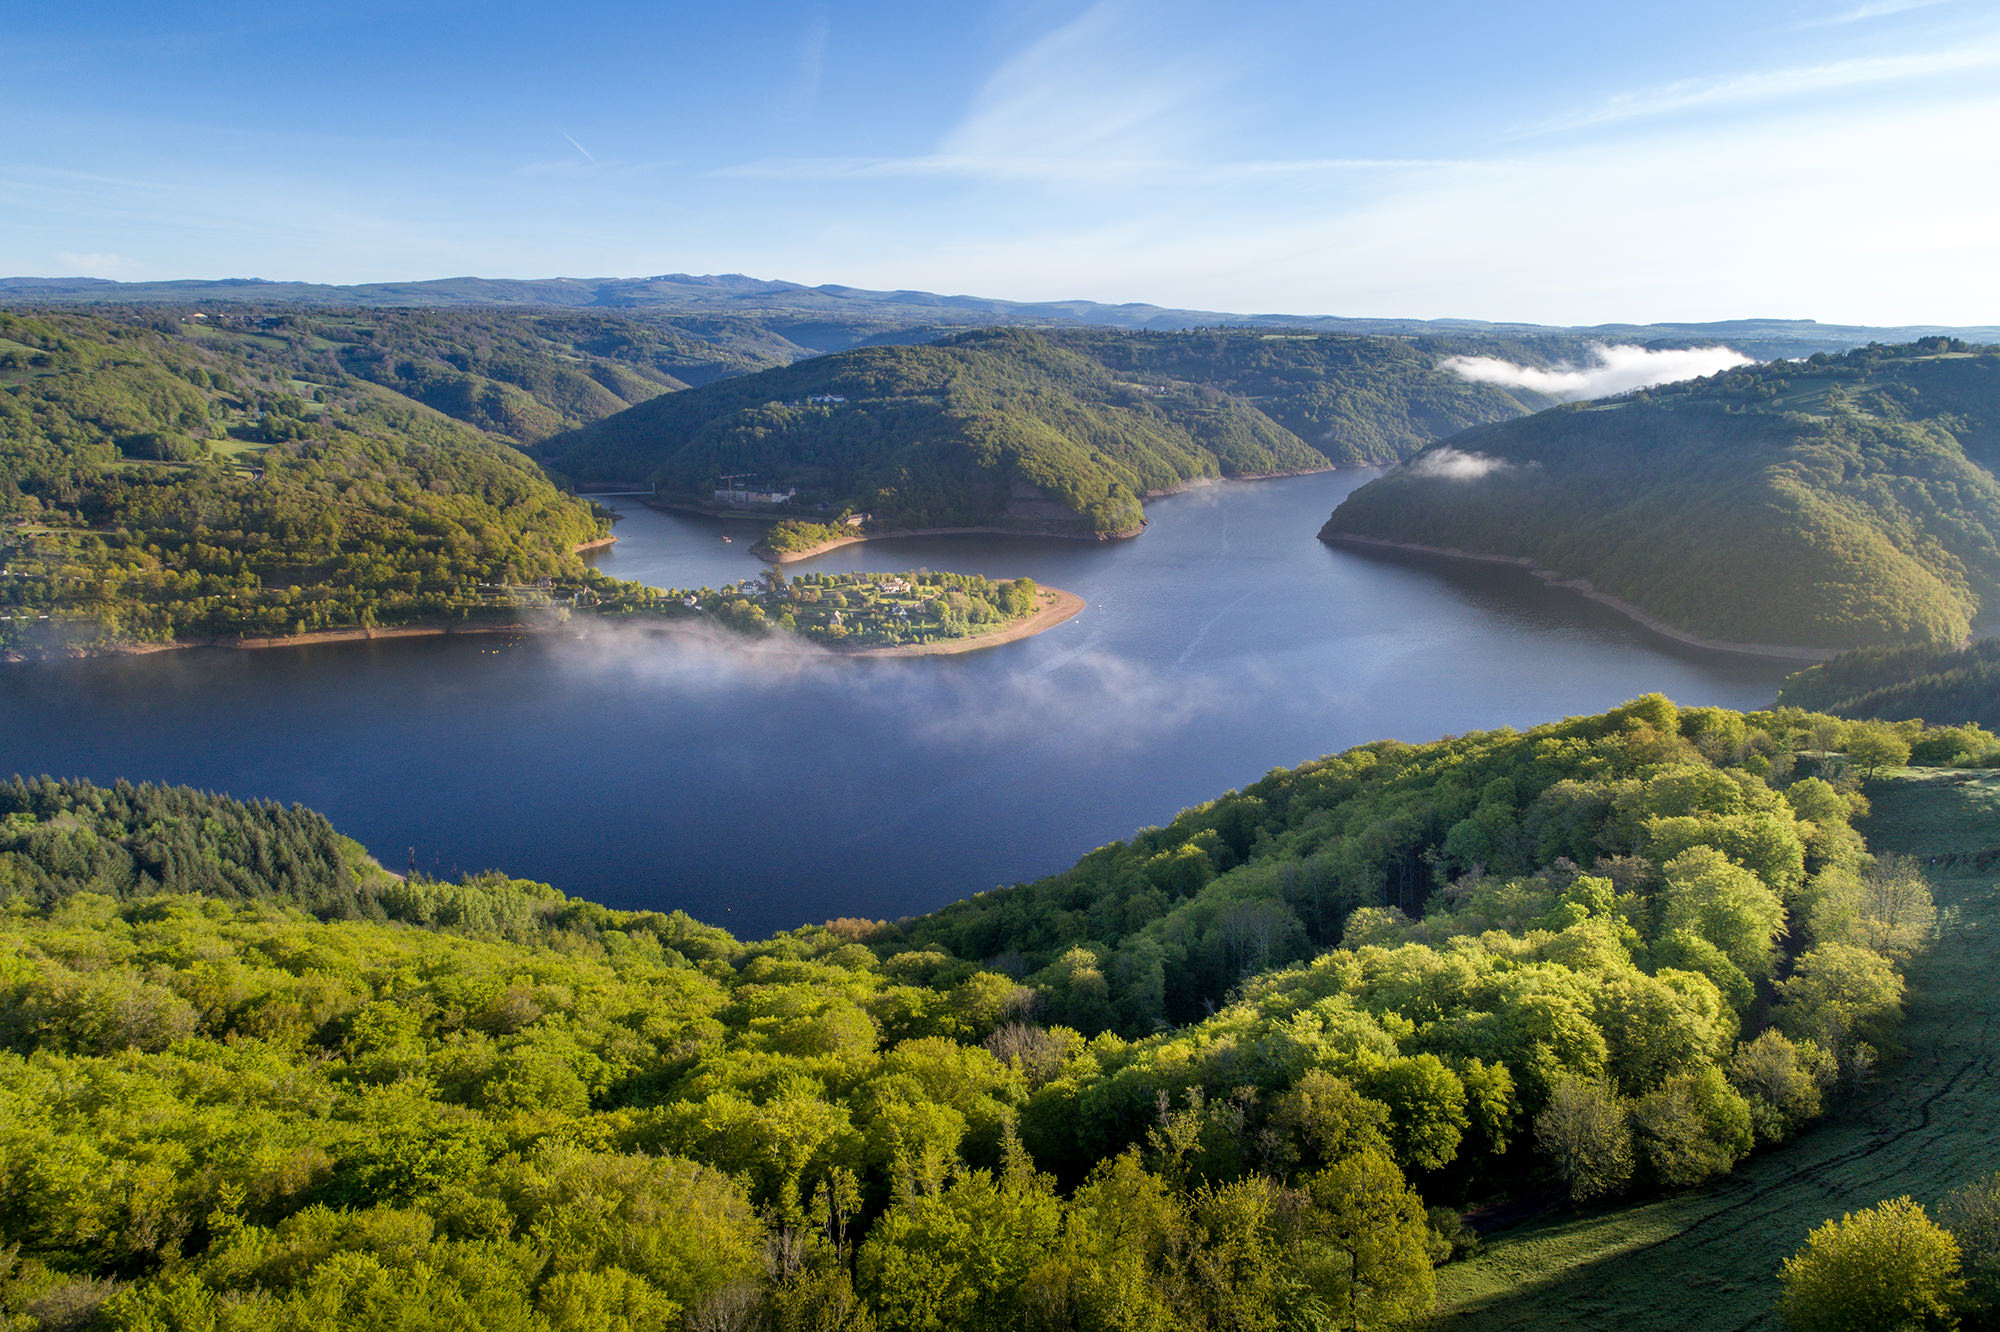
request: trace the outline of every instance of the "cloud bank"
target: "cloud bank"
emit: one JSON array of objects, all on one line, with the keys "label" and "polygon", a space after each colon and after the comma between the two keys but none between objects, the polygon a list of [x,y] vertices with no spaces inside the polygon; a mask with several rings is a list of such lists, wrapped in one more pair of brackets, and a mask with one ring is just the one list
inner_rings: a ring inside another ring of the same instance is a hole
[{"label": "cloud bank", "polygon": [[1727,346],[1656,350],[1631,345],[1615,344],[1593,348],[1590,363],[1579,367],[1564,362],[1548,369],[1521,365],[1492,357],[1448,357],[1440,367],[1470,381],[1531,390],[1567,401],[1594,399],[1652,386],[1703,377],[1755,362]]},{"label": "cloud bank", "polygon": [[1481,479],[1494,473],[1513,470],[1513,463],[1476,452],[1445,446],[1428,452],[1414,461],[1408,470],[1414,475],[1456,481],[1471,481]]}]

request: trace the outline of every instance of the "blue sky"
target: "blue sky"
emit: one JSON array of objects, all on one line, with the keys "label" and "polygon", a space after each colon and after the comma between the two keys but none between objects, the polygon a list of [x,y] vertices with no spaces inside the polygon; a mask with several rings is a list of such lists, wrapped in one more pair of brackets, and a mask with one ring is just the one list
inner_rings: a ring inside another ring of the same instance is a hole
[{"label": "blue sky", "polygon": [[1676,4],[1195,2],[1188,0],[652,3],[354,0],[331,3],[68,3],[0,13],[0,273],[126,277],[253,276],[343,282],[449,276],[623,276],[686,270],[1040,299],[1138,300],[1211,309],[1583,322],[1778,316],[1869,322],[2000,323],[2000,7],[1987,0],[1677,0]]}]

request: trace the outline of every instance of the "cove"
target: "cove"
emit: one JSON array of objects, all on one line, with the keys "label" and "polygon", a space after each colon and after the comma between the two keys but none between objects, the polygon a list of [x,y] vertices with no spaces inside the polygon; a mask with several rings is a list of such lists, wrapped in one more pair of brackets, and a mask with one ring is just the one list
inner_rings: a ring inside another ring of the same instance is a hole
[{"label": "cove", "polygon": [[[1209,485],[1151,503],[1145,535],[1113,544],[1002,537],[911,538],[843,547],[785,571],[935,569],[1033,579],[1079,593],[1088,609],[1043,635],[964,656],[860,660],[673,635],[618,631],[319,644],[254,652],[211,649],[0,668],[0,771],[174,782],[315,806],[392,868],[446,874],[495,867],[620,907],[681,908],[746,936],[839,916],[895,917],[1068,866],[1081,853],[1285,766],[1375,738],[1412,740],[1597,711],[1654,689],[1688,705],[1767,706],[1791,664],[1684,647],[1520,569],[1323,546],[1314,535],[1339,499],[1374,473],[1345,471],[1279,480]],[[758,575],[754,525],[629,508],[598,568],[662,587],[716,585]]]}]

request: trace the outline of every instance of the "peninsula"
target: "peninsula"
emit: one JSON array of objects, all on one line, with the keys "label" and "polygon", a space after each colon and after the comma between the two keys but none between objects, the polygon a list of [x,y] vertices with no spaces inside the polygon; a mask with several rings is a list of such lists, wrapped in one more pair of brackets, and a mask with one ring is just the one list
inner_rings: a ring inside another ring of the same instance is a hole
[{"label": "peninsula", "polygon": [[759,578],[721,587],[665,591],[601,577],[583,602],[596,618],[637,623],[700,624],[751,637],[786,635],[847,655],[913,656],[961,653],[1031,637],[1067,620],[1085,608],[1084,600],[1064,590],[1040,587],[1030,578],[996,581],[981,576],[923,571],[896,573],[811,573],[789,579],[775,566]]},{"label": "peninsula", "polygon": [[1935,336],[1910,344],[1771,363],[1462,432],[1349,495],[1320,531],[1324,541],[1369,541],[1525,564],[1690,643],[1800,656],[1871,646],[1960,646],[2000,592],[2000,350]]}]

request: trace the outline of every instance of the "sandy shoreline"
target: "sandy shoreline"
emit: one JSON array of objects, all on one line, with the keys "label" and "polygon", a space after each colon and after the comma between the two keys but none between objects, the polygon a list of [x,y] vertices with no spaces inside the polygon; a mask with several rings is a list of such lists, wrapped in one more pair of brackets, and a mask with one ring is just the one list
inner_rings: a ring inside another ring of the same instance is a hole
[{"label": "sandy shoreline", "polygon": [[1044,586],[1038,591],[1045,604],[1028,616],[992,633],[935,643],[863,648],[848,650],[837,648],[831,649],[845,656],[868,657],[904,657],[934,655],[954,655],[996,646],[1034,636],[1070,619],[1085,609],[1087,603],[1081,597],[1062,589]]},{"label": "sandy shoreline", "polygon": [[1682,629],[1630,603],[1599,590],[1583,579],[1572,579],[1538,565],[1532,558],[1483,553],[1341,533],[1321,536],[1324,542],[1442,556],[1469,561],[1509,565],[1526,569],[1541,581],[1578,593],[1621,614],[1660,635],[1688,645],[1714,651],[1798,661],[1826,661],[1838,655],[1841,650],[1777,644],[1741,643],[1704,637]]}]

